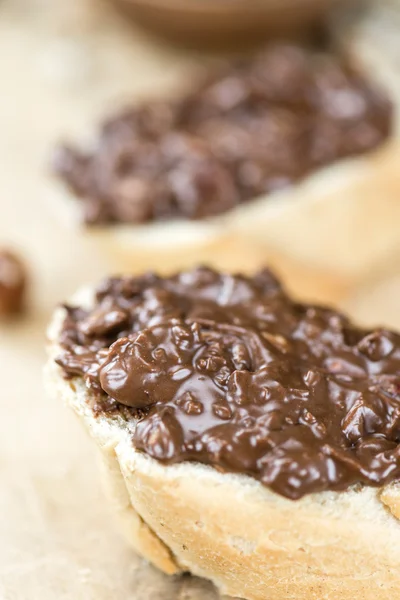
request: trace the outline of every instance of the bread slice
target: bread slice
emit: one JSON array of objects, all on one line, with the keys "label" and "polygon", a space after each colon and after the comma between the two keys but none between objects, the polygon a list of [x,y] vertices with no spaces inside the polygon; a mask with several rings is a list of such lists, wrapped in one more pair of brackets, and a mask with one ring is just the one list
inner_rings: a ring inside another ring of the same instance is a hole
[{"label": "bread slice", "polygon": [[352,159],[347,159],[317,171],[290,190],[255,200],[239,207],[230,215],[231,226],[240,236],[257,244],[264,257],[272,250],[294,258],[307,265],[340,275],[354,281],[359,280],[379,269],[393,253],[398,243],[398,229],[391,219],[400,217],[400,179],[398,169],[400,158],[400,140],[394,138],[372,153]]},{"label": "bread slice", "polygon": [[[397,243],[398,233],[397,223],[400,217],[400,179],[398,171],[400,156],[400,138],[395,135],[370,152],[342,160],[318,169],[290,188],[252,199],[218,216],[196,220],[171,220],[138,224],[119,224],[86,227],[85,234],[112,259],[117,268],[133,269],[139,261],[141,270],[160,267],[160,255],[172,270],[182,269],[194,263],[206,263],[224,269],[245,269],[262,264],[273,253],[355,280],[363,277],[387,261]],[[58,186],[53,186],[50,192],[52,206],[58,207],[64,221],[79,222],[81,206]],[[367,81],[385,84],[386,80],[398,81],[392,72],[381,81],[381,67],[360,59],[359,66]],[[400,95],[391,84],[386,88],[396,107],[400,106]],[[333,28],[336,38],[342,37],[340,20]],[[89,150],[94,145],[89,136],[87,142]],[[345,48],[353,56],[352,47]],[[367,53],[364,46],[359,54]],[[174,95],[179,96],[179,90],[174,90]]]},{"label": "bread slice", "polygon": [[[46,383],[50,394],[66,402],[81,419],[103,455],[103,474],[123,531],[134,549],[166,573],[185,571],[210,579],[223,593],[251,600],[355,600],[386,600],[398,598],[400,587],[400,486],[393,484],[381,490],[368,487],[354,488],[344,492],[326,492],[305,496],[300,500],[292,501],[279,496],[248,476],[222,473],[211,467],[194,463],[187,463],[165,466],[146,455],[135,450],[131,440],[133,421],[126,422],[120,417],[94,416],[90,406],[90,393],[80,378],[66,380],[53,359],[59,350],[57,339],[64,316],[64,309],[57,309],[49,331],[49,359],[46,369]],[[73,300],[84,306],[91,306],[93,295],[89,289]]]},{"label": "bread slice", "polygon": [[[286,260],[293,260],[351,281],[360,280],[387,262],[397,244],[400,215],[400,179],[398,168],[400,157],[400,138],[388,141],[375,151],[322,168],[287,190],[273,193],[240,205],[220,216],[198,221],[170,221],[137,225],[125,224],[87,228],[83,233],[110,261],[110,267],[129,272],[137,271],[136,265],[140,264],[140,270],[160,268],[160,255],[170,271],[183,269],[196,263],[202,263],[226,270],[238,270],[254,269],[270,260],[271,255],[280,255]],[[79,206],[70,195],[54,186],[51,192],[51,204],[66,209],[60,212],[65,220],[77,224],[79,217]]]}]

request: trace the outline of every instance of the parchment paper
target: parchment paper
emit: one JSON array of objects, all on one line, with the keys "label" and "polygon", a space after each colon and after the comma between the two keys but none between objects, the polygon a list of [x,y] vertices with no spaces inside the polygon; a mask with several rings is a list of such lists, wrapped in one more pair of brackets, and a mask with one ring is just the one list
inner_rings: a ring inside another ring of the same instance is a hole
[{"label": "parchment paper", "polygon": [[[80,233],[62,226],[46,200],[46,156],[53,142],[66,134],[79,136],[105,108],[126,98],[170,85],[176,80],[189,77],[191,64],[197,58],[161,46],[128,26],[99,1],[2,0],[0,8],[0,243],[9,244],[21,251],[30,264],[32,285],[28,313],[23,319],[0,325],[0,600],[212,600],[217,597],[209,584],[189,577],[168,579],[147,565],[130,551],[116,533],[100,491],[90,443],[74,418],[62,405],[44,396],[41,371],[44,360],[44,330],[54,304],[68,297],[81,283],[96,280],[110,268]],[[399,297],[400,281],[395,274],[356,293],[353,299],[344,295],[340,282],[330,288],[331,299],[359,312],[360,316],[371,321],[375,316],[400,323],[394,299]],[[302,280],[297,278],[298,293],[302,294]],[[320,284],[320,292],[326,291],[325,282]],[[312,292],[318,297],[318,283]],[[386,309],[388,296],[392,304]]]}]

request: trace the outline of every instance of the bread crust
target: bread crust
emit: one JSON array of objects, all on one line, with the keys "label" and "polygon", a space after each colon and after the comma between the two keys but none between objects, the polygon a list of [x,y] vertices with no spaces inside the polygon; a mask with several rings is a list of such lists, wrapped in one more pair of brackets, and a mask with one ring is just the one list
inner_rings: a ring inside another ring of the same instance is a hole
[{"label": "bread crust", "polygon": [[133,505],[172,551],[182,565],[195,574],[211,579],[222,592],[252,600],[263,600],[273,593],[273,599],[314,600],[343,598],[349,600],[358,597],[368,600],[395,598],[400,589],[399,568],[399,524],[385,509],[379,498],[380,492],[371,488],[338,494],[332,493],[311,496],[295,503],[277,496],[246,478],[217,473],[210,468],[188,465],[164,467],[132,451],[131,447],[120,445],[117,452]]},{"label": "bread crust", "polygon": [[270,597],[276,600],[352,600],[357,597],[367,600],[386,600],[397,598],[400,588],[400,485],[393,484],[382,489],[365,487],[344,492],[323,492],[292,501],[279,496],[248,476],[222,473],[211,467],[194,463],[185,463],[166,466],[135,450],[131,440],[131,425],[120,418],[102,416],[94,417],[89,406],[90,395],[81,378],[66,380],[52,358],[57,351],[57,335],[63,316],[63,310],[58,310],[50,330],[50,359],[46,368],[46,381],[50,393],[64,400],[79,416],[107,459],[106,475],[115,509],[119,515],[130,543],[136,550],[165,572],[172,573],[184,570],[211,580],[223,593],[251,600],[264,600]]}]

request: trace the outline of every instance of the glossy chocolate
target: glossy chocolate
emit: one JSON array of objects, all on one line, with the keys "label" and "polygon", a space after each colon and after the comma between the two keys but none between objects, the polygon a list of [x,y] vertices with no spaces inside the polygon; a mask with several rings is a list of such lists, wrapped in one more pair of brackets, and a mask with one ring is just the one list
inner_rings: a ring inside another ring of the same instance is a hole
[{"label": "glossy chocolate", "polygon": [[276,46],[253,58],[231,64],[210,74],[207,79],[179,98],[171,100],[151,100],[122,112],[103,124],[95,147],[87,152],[65,146],[59,148],[54,161],[54,169],[82,202],[85,221],[89,224],[116,223],[138,223],[176,218],[199,219],[227,212],[242,202],[291,186],[307,175],[342,158],[363,154],[377,147],[387,139],[391,131],[392,115],[390,102],[342,58],[309,52],[297,46]]},{"label": "glossy chocolate", "polygon": [[355,484],[382,485],[400,478],[400,335],[384,329],[364,330],[357,328],[342,314],[326,308],[297,303],[290,299],[270,272],[264,271],[250,278],[219,273],[202,268],[163,279],[151,274],[140,278],[109,279],[99,288],[93,310],[68,307],[60,338],[61,354],[57,360],[67,377],[83,376],[94,393],[96,411],[119,411],[134,424],[133,443],[136,448],[165,463],[195,461],[212,465],[218,469],[250,475],[281,495],[294,499],[310,493],[326,490],[344,490]]}]

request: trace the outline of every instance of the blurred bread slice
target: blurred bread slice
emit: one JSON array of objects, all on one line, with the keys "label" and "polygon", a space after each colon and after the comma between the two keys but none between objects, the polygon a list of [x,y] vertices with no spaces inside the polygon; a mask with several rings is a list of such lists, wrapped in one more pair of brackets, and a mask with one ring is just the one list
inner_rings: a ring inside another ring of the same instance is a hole
[{"label": "blurred bread slice", "polygon": [[47,197],[53,211],[60,212],[64,223],[80,230],[90,243],[88,248],[100,251],[104,257],[105,269],[118,274],[140,274],[148,270],[155,270],[164,275],[200,264],[210,265],[221,270],[237,272],[252,272],[267,265],[274,270],[281,279],[285,280],[290,293],[310,302],[339,303],[352,291],[355,282],[346,277],[338,270],[330,271],[321,266],[307,265],[292,254],[273,249],[265,245],[260,249],[259,244],[227,229],[225,216],[216,218],[212,221],[179,221],[138,225],[121,225],[97,227],[83,229],[79,221],[79,204],[58,186],[50,186],[50,193]]},{"label": "blurred bread slice", "polygon": [[400,140],[392,139],[372,153],[352,159],[347,159],[318,171],[290,190],[267,197],[258,199],[239,208],[231,214],[233,228],[243,237],[258,245],[261,254],[266,252],[268,248],[287,256],[294,257],[299,261],[310,266],[341,275],[354,283],[378,271],[392,255],[398,243],[399,229],[394,221],[400,218],[400,172],[398,166],[400,162]]},{"label": "blurred bread slice", "polygon": [[341,273],[351,279],[360,279],[378,272],[397,254],[400,247],[399,229],[393,221],[400,217],[400,59],[400,0],[362,0],[342,3],[342,9],[334,11],[330,24],[330,31],[338,47],[365,76],[384,90],[393,104],[395,113],[393,138],[372,154],[341,162],[317,172],[290,192],[270,198],[270,202],[261,199],[240,209],[236,216],[242,232],[278,251],[292,255],[307,263]]},{"label": "blurred bread slice", "polygon": [[[394,135],[371,152],[342,160],[317,170],[288,189],[263,196],[242,204],[220,216],[196,221],[173,220],[135,225],[120,224],[86,228],[85,233],[110,259],[113,269],[135,272],[145,269],[170,270],[181,269],[200,262],[224,269],[248,270],[269,261],[270,255],[276,255],[344,278],[353,283],[380,269],[392,254],[398,238],[398,224],[400,217],[400,172],[398,166],[400,158],[400,136]],[[346,48],[353,57],[356,38],[350,37],[340,20],[349,21],[347,13],[339,18],[333,34],[349,41]],[[379,86],[381,69],[365,61],[358,60],[360,68],[366,78]],[[58,188],[63,200],[51,199],[53,205],[66,206],[75,219],[81,207]],[[397,103],[400,99],[400,93],[386,86],[390,97]]]},{"label": "blurred bread slice", "polygon": [[[64,314],[63,309],[58,308],[49,331],[49,361],[46,368],[46,381],[49,392],[53,397],[64,401],[75,411],[105,458],[106,463],[103,474],[122,528],[131,545],[148,560],[167,573],[186,571],[212,580],[222,593],[242,597],[247,600],[264,600],[273,596],[274,600],[353,600],[357,597],[366,600],[386,600],[397,597],[400,586],[400,524],[395,517],[399,515],[399,486],[391,485],[382,490],[367,487],[340,492],[326,492],[307,496],[298,501],[288,500],[272,492],[248,476],[221,473],[211,467],[193,463],[165,466],[144,454],[135,451],[130,438],[135,422],[103,415],[94,416],[90,407],[90,393],[80,378],[66,380],[53,358],[59,351],[57,340]],[[75,299],[76,303],[90,307],[92,292],[88,289]]]},{"label": "blurred bread slice", "polygon": [[[392,254],[398,242],[398,223],[400,219],[400,139],[391,139],[371,153],[340,161],[333,165],[320,169],[288,190],[273,193],[241,205],[223,215],[199,221],[170,221],[140,225],[126,224],[87,228],[81,232],[108,258],[110,268],[120,272],[137,272],[148,269],[156,269],[163,272],[186,268],[194,264],[203,263],[225,270],[244,270],[255,269],[280,257],[283,262],[292,261],[340,279],[351,285],[380,268]],[[58,189],[55,198],[52,191],[51,205],[63,205],[70,216],[63,221],[72,220],[77,226],[79,206],[69,195]]]}]

